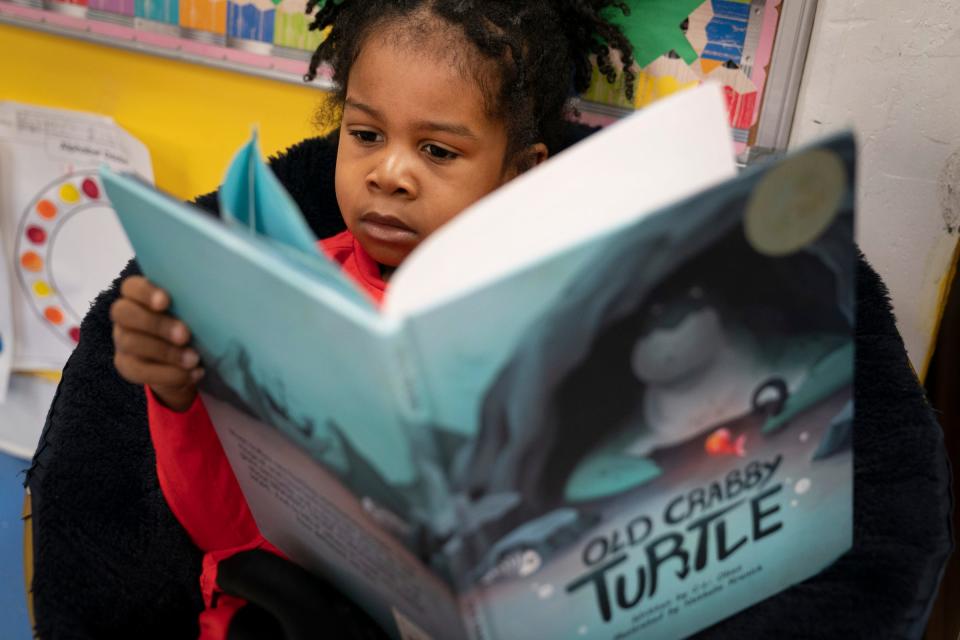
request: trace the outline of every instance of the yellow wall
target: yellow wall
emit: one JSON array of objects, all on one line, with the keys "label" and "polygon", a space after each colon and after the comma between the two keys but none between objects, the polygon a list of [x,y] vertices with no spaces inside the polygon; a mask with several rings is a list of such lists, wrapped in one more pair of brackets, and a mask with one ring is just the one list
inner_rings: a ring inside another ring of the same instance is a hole
[{"label": "yellow wall", "polygon": [[234,151],[246,140],[253,125],[259,125],[262,152],[266,154],[280,150],[301,139],[318,133],[312,124],[313,113],[325,94],[315,88],[289,84],[84,42],[12,26],[0,25],[0,98],[46,106],[94,112],[114,117],[118,124],[146,144],[151,153],[158,187],[185,199],[216,188]]}]

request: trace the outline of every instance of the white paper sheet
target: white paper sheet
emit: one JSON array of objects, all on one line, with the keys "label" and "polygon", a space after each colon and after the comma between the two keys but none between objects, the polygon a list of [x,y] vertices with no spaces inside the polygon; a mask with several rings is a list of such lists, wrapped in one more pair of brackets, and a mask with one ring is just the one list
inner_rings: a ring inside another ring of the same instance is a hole
[{"label": "white paper sheet", "polygon": [[15,373],[10,377],[8,394],[5,402],[0,403],[0,451],[25,459],[30,459],[35,450],[44,425],[47,413],[57,388],[57,382],[41,377]]},{"label": "white paper sheet", "polygon": [[73,348],[79,333],[79,324],[96,295],[108,286],[133,254],[95,175],[101,163],[137,173],[152,182],[153,173],[147,148],[115,124],[111,118],[76,112],[41,108],[10,102],[0,102],[0,234],[5,252],[12,300],[14,370],[60,370]]},{"label": "white paper sheet", "polygon": [[2,242],[0,242],[0,403],[4,402],[7,393],[10,373],[12,369],[13,329],[11,280],[9,275],[7,262]]}]

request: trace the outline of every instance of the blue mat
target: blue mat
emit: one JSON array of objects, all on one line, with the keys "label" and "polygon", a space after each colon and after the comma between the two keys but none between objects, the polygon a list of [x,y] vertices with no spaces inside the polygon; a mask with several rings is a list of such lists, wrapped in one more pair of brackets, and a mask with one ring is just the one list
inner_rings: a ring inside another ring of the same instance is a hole
[{"label": "blue mat", "polygon": [[29,465],[28,461],[0,453],[0,638],[7,640],[29,640],[31,637],[24,585],[23,532],[22,512],[24,495],[22,473]]}]

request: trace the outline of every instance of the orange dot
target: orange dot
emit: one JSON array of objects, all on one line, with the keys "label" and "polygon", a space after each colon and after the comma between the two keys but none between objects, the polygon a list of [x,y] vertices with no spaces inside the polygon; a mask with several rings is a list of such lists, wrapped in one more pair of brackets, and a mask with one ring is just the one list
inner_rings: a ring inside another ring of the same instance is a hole
[{"label": "orange dot", "polygon": [[47,320],[51,323],[57,325],[61,324],[64,319],[64,314],[59,308],[50,306],[52,307],[47,307],[44,311],[44,315]]},{"label": "orange dot", "polygon": [[46,219],[53,219],[57,214],[57,208],[55,204],[49,200],[44,199],[39,202],[36,207],[37,214]]},{"label": "orange dot", "polygon": [[33,272],[38,272],[42,270],[44,265],[43,260],[39,255],[31,251],[27,251],[21,257],[21,264],[25,270]]}]

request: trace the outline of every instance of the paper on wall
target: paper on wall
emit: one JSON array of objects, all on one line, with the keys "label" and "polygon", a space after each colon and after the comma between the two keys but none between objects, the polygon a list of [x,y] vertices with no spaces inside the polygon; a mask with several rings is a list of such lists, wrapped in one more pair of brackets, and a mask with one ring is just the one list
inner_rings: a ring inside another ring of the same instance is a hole
[{"label": "paper on wall", "polygon": [[4,351],[12,351],[12,370],[61,370],[79,337],[79,324],[96,295],[110,284],[133,254],[103,192],[95,170],[103,163],[124,171],[133,171],[152,183],[153,173],[148,151],[144,145],[115,124],[111,118],[84,113],[35,107],[11,102],[0,102],[0,237],[6,257],[5,264],[12,311],[12,337]]},{"label": "paper on wall", "polygon": [[7,392],[12,364],[13,330],[11,281],[9,276],[3,243],[0,241],[0,405],[4,402]]},{"label": "paper on wall", "polygon": [[10,377],[6,401],[0,404],[0,451],[24,459],[31,459],[43,429],[46,417],[59,383],[52,377],[30,374],[13,373]]}]

